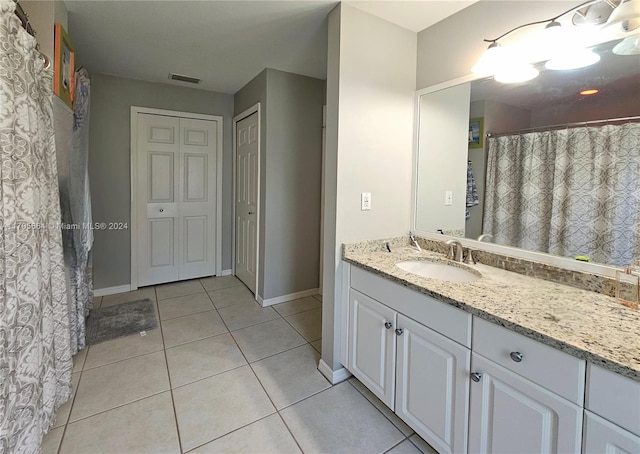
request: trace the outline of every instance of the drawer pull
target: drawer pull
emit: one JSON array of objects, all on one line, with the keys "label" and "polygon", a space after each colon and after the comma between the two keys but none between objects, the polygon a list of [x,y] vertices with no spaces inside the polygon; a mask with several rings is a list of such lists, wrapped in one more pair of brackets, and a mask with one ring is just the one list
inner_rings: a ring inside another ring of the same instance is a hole
[{"label": "drawer pull", "polygon": [[482,375],[483,374],[475,372],[477,373],[471,373],[471,379],[475,382],[479,382],[481,379]]},{"label": "drawer pull", "polygon": [[403,329],[401,328],[399,328],[395,330],[396,335],[401,336],[403,333]]},{"label": "drawer pull", "polygon": [[387,322],[384,323],[385,328],[387,329],[391,329],[392,327],[392,323],[387,321]]},{"label": "drawer pull", "polygon": [[519,352],[511,352],[510,354],[510,358],[515,362],[521,362],[523,359],[523,354]]}]

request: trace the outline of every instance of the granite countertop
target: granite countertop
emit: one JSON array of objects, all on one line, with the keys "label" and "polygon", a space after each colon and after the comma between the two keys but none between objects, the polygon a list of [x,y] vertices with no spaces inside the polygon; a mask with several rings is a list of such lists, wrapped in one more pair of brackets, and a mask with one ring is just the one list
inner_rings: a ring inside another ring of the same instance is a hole
[{"label": "granite countertop", "polygon": [[640,311],[623,306],[611,297],[540,279],[533,278],[481,264],[471,265],[454,264],[467,267],[482,274],[482,278],[469,283],[449,282],[426,278],[402,270],[394,265],[403,260],[428,260],[452,263],[441,254],[429,251],[418,252],[410,247],[400,247],[396,244],[391,253],[355,245],[345,245],[342,258],[347,262],[484,319],[495,323],[560,350],[640,382]]}]

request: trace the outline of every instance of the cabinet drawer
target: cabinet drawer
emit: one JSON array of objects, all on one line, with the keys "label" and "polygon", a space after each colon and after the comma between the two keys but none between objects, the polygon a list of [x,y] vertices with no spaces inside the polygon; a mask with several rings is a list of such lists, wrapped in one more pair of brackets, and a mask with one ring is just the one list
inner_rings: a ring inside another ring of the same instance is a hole
[{"label": "cabinet drawer", "polygon": [[640,383],[595,365],[588,364],[587,389],[585,407],[595,413],[633,433],[640,436]]},{"label": "cabinet drawer", "polygon": [[469,348],[471,344],[471,314],[425,295],[356,267],[352,265],[350,280],[351,287],[368,296],[411,318],[433,330]]},{"label": "cabinet drawer", "polygon": [[583,454],[622,453],[636,453],[640,452],[640,438],[633,434],[585,410],[584,435],[584,445]]},{"label": "cabinet drawer", "polygon": [[[480,318],[474,316],[473,325],[473,351],[478,353],[506,368],[561,396],[582,407],[584,399],[585,373],[585,361],[574,357],[553,348]],[[518,354],[522,356],[519,362]]]}]

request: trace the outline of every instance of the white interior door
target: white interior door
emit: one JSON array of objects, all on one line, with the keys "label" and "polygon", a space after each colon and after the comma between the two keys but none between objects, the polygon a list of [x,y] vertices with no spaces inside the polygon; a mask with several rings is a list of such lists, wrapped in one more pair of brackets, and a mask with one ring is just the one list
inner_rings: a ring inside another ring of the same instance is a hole
[{"label": "white interior door", "polygon": [[238,122],[236,126],[236,187],[235,226],[236,230],[235,275],[242,281],[256,294],[257,242],[258,175],[259,148],[258,143],[258,116],[257,111]]},{"label": "white interior door", "polygon": [[138,285],[142,286],[212,275],[216,274],[216,204],[217,126],[215,121],[209,121],[139,113],[138,117],[136,174],[138,217]]}]

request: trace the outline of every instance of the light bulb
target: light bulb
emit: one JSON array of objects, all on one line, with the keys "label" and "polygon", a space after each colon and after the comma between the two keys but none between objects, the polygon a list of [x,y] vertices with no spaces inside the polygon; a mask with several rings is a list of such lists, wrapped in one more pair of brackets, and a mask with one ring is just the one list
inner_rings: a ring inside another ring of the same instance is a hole
[{"label": "light bulb", "polygon": [[588,49],[567,49],[553,56],[550,60],[546,62],[545,67],[551,70],[566,70],[582,68],[595,64],[600,60],[600,56]]},{"label": "light bulb", "polygon": [[522,63],[516,63],[502,68],[495,74],[494,79],[499,82],[509,84],[523,82],[534,79],[539,75],[539,71],[530,64]]},{"label": "light bulb", "polygon": [[481,77],[489,76],[495,74],[504,63],[506,52],[504,48],[497,42],[493,42],[483,54],[478,62],[473,66],[472,71],[475,74]]}]

